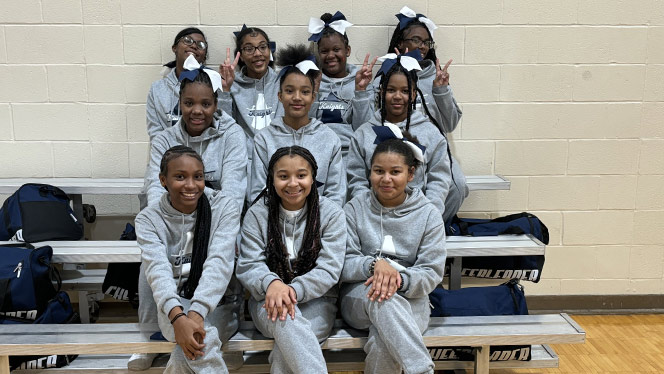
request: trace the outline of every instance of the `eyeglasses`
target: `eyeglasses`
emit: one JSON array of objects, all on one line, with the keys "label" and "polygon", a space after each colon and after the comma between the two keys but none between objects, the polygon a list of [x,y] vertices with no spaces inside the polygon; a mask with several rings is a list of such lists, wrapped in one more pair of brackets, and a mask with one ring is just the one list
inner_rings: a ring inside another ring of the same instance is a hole
[{"label": "eyeglasses", "polygon": [[182,41],[185,45],[190,46],[194,45],[197,49],[202,50],[206,50],[207,48],[207,43],[204,41],[196,41],[189,36],[188,35],[180,38],[177,42]]},{"label": "eyeglasses", "polygon": [[409,39],[403,39],[403,41],[412,43],[418,48],[422,47],[422,45],[424,45],[428,48],[430,49],[434,49],[435,47],[435,42],[432,40],[428,40],[424,41],[418,38],[411,38]]},{"label": "eyeglasses", "polygon": [[248,45],[241,48],[242,52],[249,55],[253,55],[257,49],[262,54],[266,52],[269,48],[270,47],[266,44],[262,44],[256,47],[252,45]]}]

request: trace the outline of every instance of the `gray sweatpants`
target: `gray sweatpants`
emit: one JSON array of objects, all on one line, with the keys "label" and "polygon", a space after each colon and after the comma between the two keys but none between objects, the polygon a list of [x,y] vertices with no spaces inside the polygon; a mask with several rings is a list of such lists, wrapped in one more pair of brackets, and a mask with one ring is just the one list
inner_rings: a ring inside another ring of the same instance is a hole
[{"label": "gray sweatpants", "polygon": [[408,299],[398,294],[383,302],[371,301],[367,298],[370,286],[365,286],[362,282],[342,285],[341,294],[341,313],[344,320],[351,326],[355,328],[369,331],[368,340],[364,348],[366,355],[364,374],[400,374],[402,369],[407,374],[433,373],[434,366],[429,353],[423,341],[422,334],[426,329],[428,325],[430,313],[428,297],[413,299]]},{"label": "gray sweatpants", "polygon": [[[238,331],[242,305],[244,298],[243,290],[237,278],[233,275],[220,304],[215,309],[213,314],[208,315],[205,321],[210,320],[211,324],[216,327],[221,342],[225,343]],[[143,263],[141,265],[138,284],[139,299],[138,318],[140,323],[158,323],[158,318],[157,307],[153,295],[152,290],[145,275]]]},{"label": "gray sweatpants", "polygon": [[327,373],[327,367],[319,343],[323,341],[328,337],[333,326],[337,310],[336,303],[336,298],[321,297],[304,303],[298,303],[295,308],[295,317],[293,321],[289,315],[285,321],[278,320],[273,322],[267,318],[267,312],[262,306],[265,300],[257,301],[250,297],[249,304],[249,309],[256,328],[265,336],[275,340],[275,345],[269,357],[271,365],[270,373],[276,374],[289,373]]},{"label": "gray sweatpants", "polygon": [[468,196],[469,192],[467,185],[465,176],[462,171],[460,165],[457,160],[453,158],[451,172],[454,179],[450,181],[449,191],[445,201],[445,210],[443,217],[444,222],[448,222],[459,210],[465,199]]},{"label": "gray sweatpants", "polygon": [[[204,351],[204,356],[191,360],[185,356],[180,346],[176,345],[171,354],[170,358],[164,371],[165,374],[213,374],[218,373],[227,374],[228,370],[222,357],[221,348],[222,344],[217,329],[212,322],[220,320],[220,316],[222,311],[217,308],[208,314],[204,322],[206,335],[204,341],[205,346]],[[175,341],[174,331],[167,316],[162,313],[158,314],[158,320],[160,328],[164,337],[170,341]],[[190,306],[189,300],[185,299],[181,299],[186,314]]]}]

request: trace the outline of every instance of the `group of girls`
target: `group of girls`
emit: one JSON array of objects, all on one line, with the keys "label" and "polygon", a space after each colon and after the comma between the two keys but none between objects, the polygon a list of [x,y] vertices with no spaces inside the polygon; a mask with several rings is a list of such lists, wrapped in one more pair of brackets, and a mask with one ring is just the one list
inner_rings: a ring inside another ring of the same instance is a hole
[{"label": "group of girls", "polygon": [[[222,373],[242,365],[241,354],[222,353],[219,348],[237,331],[243,299],[242,287],[250,292],[248,310],[259,332],[276,340],[270,359],[273,373],[327,373],[320,345],[331,332],[338,305],[343,319],[355,328],[369,330],[365,373],[432,373],[433,364],[421,337],[429,322],[428,294],[442,281],[445,256],[444,220],[456,212],[467,193],[463,176],[450,154],[445,134],[455,128],[461,114],[449,86],[448,62],[443,68],[434,53],[433,22],[405,7],[398,13],[399,22],[380,70],[374,79],[369,54],[360,68],[347,63],[351,49],[345,30],[351,25],[339,11],[310,21],[309,30],[319,58],[315,59],[304,45],[288,46],[277,53],[278,72],[273,69],[274,45],[263,30],[244,26],[236,35],[235,53],[228,55],[217,71],[204,66],[208,42],[198,28],[182,29],[173,42],[174,61],[166,65],[174,69],[151,87],[146,108],[151,145],[142,210],[136,218],[137,235],[143,258],[139,288],[139,321],[158,322],[164,338],[177,343],[165,372]],[[149,368],[155,355],[134,354],[128,363],[129,369],[142,370]]]}]

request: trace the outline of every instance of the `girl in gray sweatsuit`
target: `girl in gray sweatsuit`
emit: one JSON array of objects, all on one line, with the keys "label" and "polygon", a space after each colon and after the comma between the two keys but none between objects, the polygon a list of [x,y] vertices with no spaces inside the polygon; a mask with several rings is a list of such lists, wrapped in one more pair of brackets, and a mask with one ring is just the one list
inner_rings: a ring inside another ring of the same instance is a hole
[{"label": "girl in gray sweatsuit", "polygon": [[[245,198],[246,174],[246,149],[244,145],[245,137],[243,132],[233,119],[224,112],[219,120],[212,117],[216,109],[213,105],[204,110],[188,109],[196,105],[188,102],[182,104],[183,116],[175,125],[160,132],[153,140],[151,146],[149,163],[146,169],[144,189],[146,194],[140,198],[142,206],[157,204],[164,194],[164,187],[160,181],[161,160],[168,149],[177,145],[186,145],[197,151],[205,166],[205,184],[215,190],[221,190],[228,197],[235,201],[235,206],[241,209]],[[156,307],[143,265],[139,277],[139,305],[138,314],[140,323],[156,322]],[[206,72],[200,70],[193,80],[184,77],[180,86],[180,96],[188,101],[195,88],[207,89],[209,102],[216,103],[216,95],[210,78]],[[234,275],[224,297],[225,305],[220,311],[226,313],[225,319],[239,318],[243,292]],[[144,370],[150,367],[156,354],[133,354],[127,365],[131,370]],[[228,359],[232,368],[240,364],[241,360],[238,354],[232,352],[233,360]],[[221,332],[222,342],[227,341],[234,332],[229,330]],[[195,131],[200,133],[193,136],[189,133]],[[199,123],[203,117],[208,123]],[[207,101],[200,106],[210,105]],[[231,253],[231,263],[235,253]],[[211,74],[218,74],[212,70]]]},{"label": "girl in gray sweatsuit", "polygon": [[[236,274],[243,286],[250,291],[249,310],[256,327],[262,334],[275,339],[275,345],[270,355],[271,373],[328,373],[319,343],[326,339],[332,329],[336,313],[337,287],[344,260],[346,237],[345,217],[340,207],[334,202],[319,195],[315,185],[317,170],[316,161],[310,152],[298,146],[279,148],[269,161],[267,186],[245,215],[242,227],[242,239]],[[280,288],[287,295],[282,299],[274,299]]]},{"label": "girl in gray sweatsuit", "polygon": [[277,97],[279,86],[277,74],[273,69],[272,54],[274,50],[274,44],[262,29],[244,25],[240,32],[235,32],[236,47],[234,51],[239,69],[235,72],[235,64],[230,64],[230,58],[219,68],[224,77],[223,90],[220,95],[221,108],[233,117],[244,131],[246,136],[247,153],[251,162],[254,135],[261,129],[268,126],[275,117],[283,113],[283,108],[280,104]]},{"label": "girl in gray sweatsuit", "polygon": [[[446,255],[444,226],[440,213],[418,188],[407,187],[405,177],[412,178],[418,164],[409,148],[402,140],[391,139],[380,144],[374,154],[374,161],[380,155],[397,155],[396,168],[391,168],[389,158],[378,159],[377,166],[372,166],[372,190],[363,190],[344,206],[347,223],[347,251],[341,282],[341,315],[351,327],[370,331],[364,348],[366,355],[364,374],[415,373],[433,373],[434,365],[421,336],[428,326],[430,312],[428,295],[442,280]],[[396,176],[401,182],[388,181]],[[383,287],[375,284],[382,279]],[[386,276],[391,273],[392,280]],[[376,294],[373,287],[378,287]]]},{"label": "girl in gray sweatsuit", "polygon": [[[320,120],[333,130],[339,136],[344,161],[348,151],[353,131],[370,118],[372,114],[372,110],[365,102],[374,95],[373,88],[371,84],[371,68],[368,64],[368,57],[361,69],[354,65],[347,62],[351,49],[345,29],[351,26],[342,13],[337,11],[334,16],[329,13],[323,14],[320,19],[310,18],[309,30],[312,34],[309,40],[316,44],[322,75],[316,101],[312,107],[312,116]],[[364,71],[368,71],[368,76],[361,75]],[[357,81],[357,74],[361,71],[360,79]]]},{"label": "girl in gray sweatsuit", "polygon": [[[279,148],[293,145],[297,145],[308,149],[314,156],[319,168],[318,177],[321,184],[318,188],[319,193],[342,206],[346,197],[346,173],[342,157],[340,140],[333,131],[319,120],[308,117],[313,100],[314,79],[319,73],[313,62],[307,60],[310,52],[302,45],[289,47],[279,52],[279,62],[283,67],[280,80],[281,87],[280,100],[288,102],[284,104],[284,115],[275,117],[270,126],[259,131],[254,138],[250,195],[252,202],[265,187],[268,162],[272,154]],[[305,83],[304,92],[293,101],[289,98],[294,95],[283,93],[283,89],[292,82],[298,82],[300,78]],[[305,61],[311,63],[315,70],[311,69],[304,73],[295,65]],[[304,108],[298,110],[292,109],[294,103]]]},{"label": "girl in gray sweatsuit", "polygon": [[[222,298],[233,272],[235,243],[239,228],[239,209],[234,201],[215,191],[206,192],[202,175],[204,169],[201,157],[189,147],[177,146],[164,153],[160,175],[162,183],[169,189],[157,202],[142,210],[135,219],[138,244],[142,253],[142,264],[155,302],[160,330],[166,339],[178,343],[172,353],[165,373],[228,373],[221,355],[221,336],[237,330],[237,318],[228,318]],[[197,340],[196,336],[203,336],[203,348]],[[191,359],[192,354],[203,356]]]}]

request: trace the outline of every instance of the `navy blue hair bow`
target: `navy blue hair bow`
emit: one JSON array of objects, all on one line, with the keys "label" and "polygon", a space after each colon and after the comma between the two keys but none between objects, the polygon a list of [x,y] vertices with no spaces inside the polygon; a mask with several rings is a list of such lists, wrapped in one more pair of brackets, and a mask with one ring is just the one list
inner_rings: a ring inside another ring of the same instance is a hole
[{"label": "navy blue hair bow", "polygon": [[425,158],[423,156],[426,149],[423,145],[412,142],[406,139],[403,135],[400,129],[395,125],[387,122],[384,126],[372,126],[373,131],[376,133],[376,138],[373,144],[379,144],[386,140],[393,139],[398,139],[402,141],[410,147],[413,152],[414,157],[419,161],[423,163]]},{"label": "navy blue hair bow", "polygon": [[314,56],[310,55],[304,60],[295,65],[290,65],[282,67],[281,71],[279,72],[278,79],[280,79],[286,72],[292,68],[298,68],[302,73],[306,75],[309,70],[319,70],[316,64],[316,60]]},{"label": "navy blue hair bow", "polygon": [[375,77],[382,75],[386,75],[390,70],[397,62],[408,71],[414,70],[421,70],[418,61],[422,60],[421,53],[418,48],[405,54],[397,55],[393,53],[388,54],[379,58],[378,61],[382,61],[381,67]]},{"label": "navy blue hair bow", "polygon": [[240,33],[247,29],[246,23],[245,25],[244,23],[240,31],[236,31],[232,33],[235,35],[236,39]]},{"label": "navy blue hair bow", "polygon": [[205,73],[209,76],[212,86],[214,92],[222,88],[222,77],[216,70],[210,69],[204,65],[198,63],[198,62],[193,55],[189,55],[185,61],[183,65],[183,70],[180,74],[178,78],[180,82],[186,79],[190,81],[194,81],[201,72]]},{"label": "navy blue hair bow", "polygon": [[311,18],[308,27],[308,31],[313,34],[309,37],[308,41],[318,42],[320,39],[325,28],[330,27],[344,36],[346,28],[347,28],[353,25],[345,19],[347,18],[338,10],[332,17],[329,22],[325,22],[318,18]]},{"label": "navy blue hair bow", "polygon": [[437,27],[434,22],[422,14],[416,13],[411,9],[405,6],[400,10],[400,13],[395,15],[399,21],[399,30],[402,30],[408,26],[412,22],[417,20],[423,23],[427,28],[433,38],[434,31]]}]

